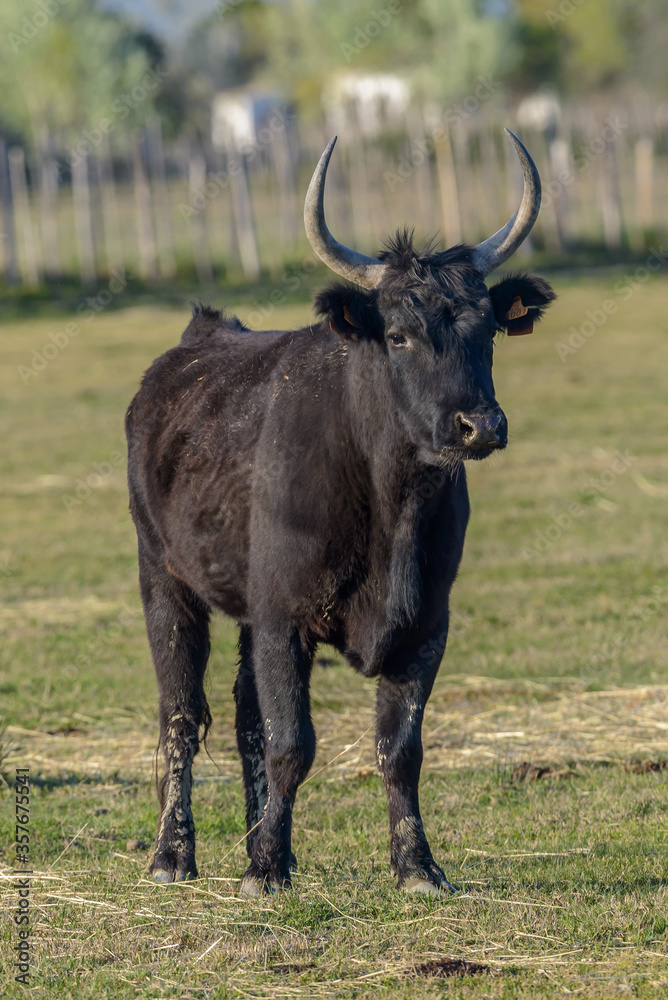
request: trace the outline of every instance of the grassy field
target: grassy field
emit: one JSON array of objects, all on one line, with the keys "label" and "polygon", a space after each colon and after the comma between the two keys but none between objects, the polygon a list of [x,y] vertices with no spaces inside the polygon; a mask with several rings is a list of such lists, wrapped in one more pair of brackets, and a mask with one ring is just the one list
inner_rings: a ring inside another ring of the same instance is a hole
[{"label": "grassy field", "polygon": [[[465,556],[453,596],[454,622],[449,647],[426,714],[423,812],[434,853],[461,892],[437,901],[397,894],[389,872],[384,793],[373,760],[373,684],[356,676],[323,646],[313,683],[314,716],[320,744],[313,776],[300,792],[295,811],[295,849],[301,865],[294,891],[260,902],[237,898],[238,881],[245,863],[242,791],[233,730],[234,628],[217,619],[207,690],[215,720],[208,748],[197,760],[194,800],[201,878],[194,883],[158,887],[145,879],[157,816],[153,777],[158,701],[138,597],[134,532],[127,508],[122,420],[143,369],[180,336],[187,314],[140,307],[96,315],[66,342],[66,318],[30,320],[0,327],[0,500],[3,530],[0,542],[0,689],[3,718],[0,859],[2,995],[24,995],[13,979],[17,893],[13,885],[15,767],[32,770],[32,994],[47,997],[463,997],[664,997],[668,988],[668,795],[668,649],[667,639],[668,371],[668,281],[659,273],[629,293],[616,275],[557,282],[560,298],[533,337],[502,340],[495,355],[497,395],[509,417],[512,439],[506,453],[469,469],[472,516]],[[276,309],[266,324],[285,326],[309,320],[309,304]]]}]

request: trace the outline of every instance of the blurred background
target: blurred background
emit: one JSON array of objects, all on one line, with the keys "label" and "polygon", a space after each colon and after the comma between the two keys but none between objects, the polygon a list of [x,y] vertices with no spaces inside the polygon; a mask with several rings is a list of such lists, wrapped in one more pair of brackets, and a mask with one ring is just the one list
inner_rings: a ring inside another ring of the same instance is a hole
[{"label": "blurred background", "polygon": [[172,296],[179,289],[279,278],[286,266],[295,268],[297,282],[307,249],[300,217],[304,191],[315,162],[329,136],[340,135],[328,187],[329,220],[340,239],[369,253],[396,226],[410,223],[421,238],[439,232],[445,244],[483,239],[505,221],[517,206],[522,179],[502,126],[519,130],[539,166],[545,189],[543,207],[529,247],[546,264],[620,260],[651,247],[668,230],[668,199],[663,197],[668,171],[668,21],[658,0],[339,0],[91,0],[3,0],[0,12],[0,280],[6,299],[58,298],[123,277],[124,296],[150,290]]},{"label": "blurred background", "polygon": [[[32,862],[52,873],[31,888],[37,944],[35,988],[47,995],[89,998],[275,996],[434,997],[436,984],[407,979],[406,965],[456,953],[510,972],[458,996],[666,996],[668,608],[668,428],[665,373],[668,369],[668,35],[666,0],[70,0],[0,0],[0,803],[16,767],[31,767]],[[328,178],[325,208],[333,233],[347,244],[373,254],[398,225],[414,225],[418,241],[438,234],[443,244],[481,241],[505,223],[520,203],[521,171],[503,126],[523,138],[543,178],[543,203],[536,227],[508,266],[538,268],[559,295],[534,336],[504,338],[495,348],[493,380],[512,433],[508,450],[467,468],[472,514],[461,570],[453,590],[449,646],[425,716],[422,800],[436,857],[469,892],[421,917],[393,889],[386,869],[386,799],[375,769],[373,687],[326,647],[319,650],[311,689],[319,757],[294,811],[301,869],[316,895],[271,900],[253,922],[230,893],[246,864],[240,768],[233,733],[237,634],[232,621],[216,616],[206,690],[214,722],[195,769],[199,864],[215,891],[172,894],[142,881],[155,831],[156,688],[138,589],[136,536],[128,510],[123,416],[148,365],[180,339],[194,298],[226,306],[254,329],[293,329],[312,321],[312,292],[332,277],[305,241],[301,212],[308,180],[329,137],[339,135]],[[14,805],[0,812],[0,888],[12,892]]]}]

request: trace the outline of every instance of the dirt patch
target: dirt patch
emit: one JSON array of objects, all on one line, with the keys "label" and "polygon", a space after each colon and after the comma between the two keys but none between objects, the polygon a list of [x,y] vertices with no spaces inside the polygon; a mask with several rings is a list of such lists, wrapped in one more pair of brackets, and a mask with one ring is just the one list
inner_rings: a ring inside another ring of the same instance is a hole
[{"label": "dirt patch", "polygon": [[661,771],[668,767],[668,760],[659,760],[645,759],[647,760],[637,761],[630,765],[630,769],[633,773],[642,774]]},{"label": "dirt patch", "polygon": [[460,977],[472,975],[491,974],[491,968],[483,964],[468,962],[461,959],[439,959],[425,962],[407,971],[406,976],[411,977],[420,976],[437,978]]},{"label": "dirt patch", "polygon": [[523,761],[514,768],[511,778],[512,782],[527,782],[540,780],[544,778],[559,779],[576,777],[577,773],[568,767],[556,768],[548,766],[540,766],[527,761]]}]

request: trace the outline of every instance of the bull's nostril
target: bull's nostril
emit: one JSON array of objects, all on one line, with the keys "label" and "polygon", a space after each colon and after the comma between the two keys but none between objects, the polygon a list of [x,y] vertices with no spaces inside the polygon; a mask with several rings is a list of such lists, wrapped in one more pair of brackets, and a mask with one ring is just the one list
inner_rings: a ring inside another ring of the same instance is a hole
[{"label": "bull's nostril", "polygon": [[496,437],[499,442],[504,441],[507,435],[507,431],[508,427],[505,415],[499,413],[494,428]]},{"label": "bull's nostril", "polygon": [[459,444],[469,449],[482,450],[498,447],[505,447],[507,432],[507,422],[504,413],[491,411],[492,412],[466,414],[459,411],[455,416],[455,431]]},{"label": "bull's nostril", "polygon": [[471,443],[475,439],[477,431],[475,424],[468,419],[462,414],[458,414],[456,419],[458,429],[465,444]]}]

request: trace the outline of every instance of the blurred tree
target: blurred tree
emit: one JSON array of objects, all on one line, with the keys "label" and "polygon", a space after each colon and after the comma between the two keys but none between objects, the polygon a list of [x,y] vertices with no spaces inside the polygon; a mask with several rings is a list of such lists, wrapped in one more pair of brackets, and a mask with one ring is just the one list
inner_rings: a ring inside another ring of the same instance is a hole
[{"label": "blurred tree", "polygon": [[473,86],[481,75],[493,76],[501,67],[508,36],[506,20],[486,15],[482,0],[419,0],[379,4],[346,0],[333,6],[318,0],[287,0],[268,6],[266,28],[276,40],[268,54],[267,72],[287,82],[296,81],[295,95],[298,101],[312,103],[319,97],[325,79],[335,73],[348,71],[401,73],[419,97],[441,101],[464,93]]},{"label": "blurred tree", "polygon": [[158,69],[162,50],[150,35],[133,27],[123,18],[100,9],[93,0],[3,0],[0,6],[0,128],[7,127],[37,143],[42,141],[46,129],[61,142],[72,142],[82,130],[94,128],[104,119],[127,124],[144,120],[151,111],[161,86],[162,75]]},{"label": "blurred tree", "polygon": [[220,0],[218,21],[208,20],[206,29],[209,46],[212,34],[218,34],[228,44],[235,42],[236,83],[243,82],[250,76],[271,87],[281,86],[303,110],[319,110],[323,86],[334,74],[348,71],[400,73],[420,97],[441,100],[461,95],[474,88],[480,76],[494,76],[508,57],[510,34],[508,17],[489,15],[489,0],[385,0],[381,3],[370,0],[341,0],[335,5],[322,0],[276,0],[264,3],[251,0]]},{"label": "blurred tree", "polygon": [[520,59],[508,79],[520,89],[533,89],[541,84],[552,83],[565,93],[581,94],[613,87],[633,89],[640,85],[653,90],[666,90],[668,83],[665,54],[668,43],[668,26],[665,15],[665,0],[551,0],[516,0],[515,36]]},{"label": "blurred tree", "polygon": [[654,95],[668,93],[668,63],[666,59],[668,48],[668,21],[665,0],[625,0],[620,18],[629,60],[629,83]]},{"label": "blurred tree", "polygon": [[262,19],[266,11],[265,4],[257,0],[219,0],[214,9],[198,22],[184,38],[171,37],[167,43],[166,53],[170,71],[160,99],[160,108],[168,112],[171,130],[177,132],[185,128],[190,131],[208,132],[210,128],[211,102],[216,92],[246,84],[253,80],[267,59],[266,51],[271,41],[262,28]]},{"label": "blurred tree", "polygon": [[563,31],[566,41],[564,60],[565,81],[572,81],[580,91],[604,88],[621,80],[629,61],[622,29],[621,16],[623,5],[619,0],[588,0],[553,27],[556,32]]}]

